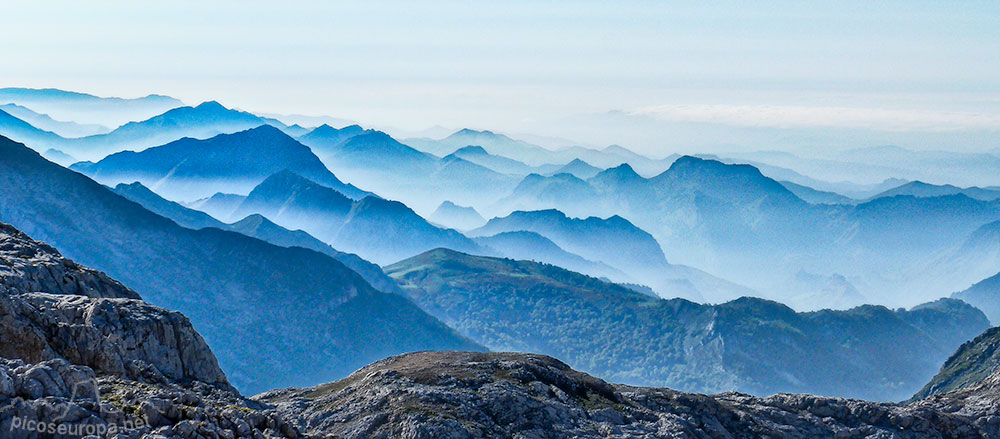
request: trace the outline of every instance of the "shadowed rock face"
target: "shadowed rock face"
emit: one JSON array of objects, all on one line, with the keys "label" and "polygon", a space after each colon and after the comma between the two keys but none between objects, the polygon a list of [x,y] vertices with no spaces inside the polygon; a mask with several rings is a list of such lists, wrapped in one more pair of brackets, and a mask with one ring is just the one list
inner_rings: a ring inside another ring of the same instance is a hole
[{"label": "shadowed rock face", "polygon": [[[453,438],[508,437],[556,438],[568,437],[663,438],[857,437],[862,438],[965,438],[998,437],[997,418],[982,415],[998,410],[993,406],[967,407],[964,411],[947,409],[948,400],[929,400],[907,405],[785,394],[762,398],[733,393],[709,396],[658,389],[614,385],[573,370],[558,360],[540,355],[503,353],[423,352],[394,357],[369,365],[344,380],[308,389],[286,389],[259,395],[254,399],[276,405],[280,413],[300,415],[297,427],[311,434],[348,438],[374,437]],[[992,389],[974,396],[984,402],[997,395]]]}]

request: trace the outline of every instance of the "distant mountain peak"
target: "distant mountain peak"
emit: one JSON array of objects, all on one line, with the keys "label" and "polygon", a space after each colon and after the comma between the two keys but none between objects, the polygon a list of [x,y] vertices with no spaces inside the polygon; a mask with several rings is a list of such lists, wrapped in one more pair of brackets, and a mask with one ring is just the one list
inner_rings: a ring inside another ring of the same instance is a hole
[{"label": "distant mountain peak", "polygon": [[463,206],[456,204],[449,200],[444,200],[439,207],[439,209],[444,208],[454,208],[465,209],[469,209],[472,207]]},{"label": "distant mountain peak", "polygon": [[635,159],[648,159],[648,158],[633,151],[620,145],[613,144],[606,147],[602,150],[605,153],[632,160]]},{"label": "distant mountain peak", "polygon": [[631,165],[627,163],[623,163],[615,167],[609,168],[609,170],[614,170],[620,172],[622,172],[635,173],[635,172]]},{"label": "distant mountain peak", "polygon": [[357,135],[350,139],[349,142],[353,142],[365,140],[368,141],[388,141],[394,143],[400,143],[397,141],[388,134],[382,131],[376,130],[370,130],[363,133]]},{"label": "distant mountain peak", "polygon": [[689,155],[683,155],[675,160],[674,162],[668,170],[672,170],[676,168],[680,168],[692,166],[697,166],[709,164],[725,165],[723,163],[717,160],[707,159]]},{"label": "distant mountain peak", "polygon": [[470,145],[461,148],[457,150],[452,154],[457,154],[462,153],[460,154],[481,155],[490,155],[482,146],[474,145]]},{"label": "distant mountain peak", "polygon": [[508,217],[512,218],[524,217],[528,218],[532,217],[541,218],[564,219],[568,219],[568,215],[557,209],[552,208],[550,209],[545,209],[529,211],[520,210],[512,212]]},{"label": "distant mountain peak", "polygon": [[636,179],[643,179],[633,168],[629,163],[623,163],[615,167],[610,168],[602,172],[602,174],[614,175],[619,178]]},{"label": "distant mountain peak", "polygon": [[217,101],[211,100],[213,101],[207,101],[200,104],[194,108],[201,110],[214,110],[225,111],[229,109],[224,106]]},{"label": "distant mountain peak", "polygon": [[618,166],[597,172],[590,178],[587,181],[600,186],[606,187],[612,190],[631,190],[635,188],[641,187],[649,181],[640,175],[627,163],[623,163]]},{"label": "distant mountain peak", "polygon": [[[619,215],[615,214],[607,218],[605,221],[612,223],[626,224],[630,226],[635,226],[631,222],[624,218]],[[599,217],[591,217],[587,219],[592,219],[601,220]]]},{"label": "distant mountain peak", "polygon": [[465,137],[469,136],[476,137],[487,137],[506,140],[514,140],[503,134],[501,134],[488,130],[476,130],[464,128],[450,135],[449,138],[460,137]]},{"label": "distant mountain peak", "polygon": [[328,135],[339,134],[343,132],[347,132],[352,133],[352,132],[359,133],[365,130],[359,125],[355,124],[349,125],[339,129],[331,126],[331,125],[325,123],[313,129],[310,133],[316,135]]},{"label": "distant mountain peak", "polygon": [[137,181],[132,183],[120,183],[114,187],[117,192],[121,188],[126,188],[151,192],[148,188],[141,183]]},{"label": "distant mountain peak", "polygon": [[472,207],[459,205],[449,200],[444,200],[428,218],[434,222],[449,227],[456,228],[462,230],[469,230],[483,225],[487,221]]},{"label": "distant mountain peak", "polygon": [[338,129],[331,126],[325,123],[313,129],[312,133],[320,134],[331,133],[335,133],[339,131]]},{"label": "distant mountain peak", "polygon": [[271,136],[275,136],[290,140],[294,140],[283,131],[276,127],[266,124],[264,124],[257,127],[246,130],[243,132],[249,133],[253,133]]},{"label": "distant mountain peak", "polygon": [[252,213],[247,216],[243,219],[239,221],[239,223],[248,222],[256,222],[260,223],[271,222],[262,215],[258,213]]},{"label": "distant mountain peak", "polygon": [[457,131],[452,135],[494,135],[494,133],[488,130],[475,130],[467,128],[464,128]]},{"label": "distant mountain peak", "polygon": [[[745,164],[730,164],[724,163],[718,160],[701,158],[693,156],[685,155],[678,158],[661,176],[665,174],[683,174],[692,172],[699,173],[712,173],[741,174],[754,179],[767,180],[773,181],[762,174],[759,169],[751,165]],[[774,186],[781,186],[782,190],[787,191],[781,184],[774,181]]]}]

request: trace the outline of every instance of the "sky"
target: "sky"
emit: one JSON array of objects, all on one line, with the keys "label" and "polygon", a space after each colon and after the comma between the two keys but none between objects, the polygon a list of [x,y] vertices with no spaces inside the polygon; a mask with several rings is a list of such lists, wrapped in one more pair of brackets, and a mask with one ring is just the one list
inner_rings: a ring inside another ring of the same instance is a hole
[{"label": "sky", "polygon": [[6,39],[0,46],[0,86],[50,87],[131,98],[152,93],[171,95],[193,105],[209,99],[249,111],[333,116],[372,125],[417,131],[434,126],[465,127],[562,137],[588,146],[623,142],[650,154],[710,145],[720,149],[766,149],[783,141],[790,147],[822,137],[824,146],[846,147],[887,141],[917,148],[1000,149],[996,140],[1000,127],[1000,2],[747,2],[577,1],[433,2],[231,1],[165,2],[85,1],[52,2],[7,0],[0,21]]}]

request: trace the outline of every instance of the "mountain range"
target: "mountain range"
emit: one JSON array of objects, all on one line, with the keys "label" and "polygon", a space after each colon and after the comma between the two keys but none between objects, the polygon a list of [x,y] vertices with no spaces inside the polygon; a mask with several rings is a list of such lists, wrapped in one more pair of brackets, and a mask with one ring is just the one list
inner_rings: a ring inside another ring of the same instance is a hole
[{"label": "mountain range", "polygon": [[127,123],[106,134],[72,140],[62,148],[68,153],[85,158],[98,158],[122,150],[140,151],[146,148],[163,144],[185,138],[205,139],[221,134],[235,133],[264,125],[271,125],[283,130],[289,128],[275,120],[262,118],[250,113],[227,108],[214,101],[208,101],[193,107],[179,107],[145,120]]},{"label": "mountain range", "polygon": [[986,189],[977,187],[961,188],[951,185],[934,185],[918,181],[913,181],[873,196],[872,198],[876,198],[891,197],[901,195],[908,195],[921,198],[934,197],[961,194],[977,200],[986,201],[992,201],[1000,199],[1000,190]]},{"label": "mountain range", "polygon": [[[612,216],[605,219],[590,217],[584,219],[570,218],[558,210],[551,209],[540,211],[517,211],[506,217],[491,219],[484,227],[468,232],[472,236],[485,236],[516,232],[533,232],[569,253],[602,264],[582,265],[575,263],[574,267],[582,268],[589,267],[596,271],[582,271],[593,276],[609,276],[613,281],[645,284],[664,297],[682,297],[701,302],[717,303],[734,299],[743,295],[757,295],[752,290],[730,283],[689,267],[677,266],[668,263],[657,241],[648,233],[619,216]],[[533,259],[560,265],[556,260],[567,260],[564,256],[557,259],[540,258],[542,254],[551,254],[545,241],[531,240],[522,240],[517,246],[506,245],[507,256],[517,259]],[[528,245],[532,243],[539,243],[539,249]],[[607,271],[606,267],[613,267],[615,271]]]},{"label": "mountain range", "polygon": [[287,170],[268,177],[252,190],[236,209],[233,218],[258,213],[290,229],[301,229],[336,247],[380,264],[391,263],[437,247],[446,247],[466,251],[478,251],[478,246],[459,232],[434,226],[402,203],[371,196],[355,201],[334,190]]},{"label": "mountain range", "polygon": [[[532,231],[512,231],[498,233],[494,235],[474,238],[475,242],[484,248],[488,248],[507,258],[513,259],[534,261],[554,265],[572,271],[589,275],[610,281],[615,278],[620,281],[630,279],[628,275],[613,267],[601,262],[595,262],[566,251],[544,236]],[[701,297],[700,293],[691,285],[690,290],[679,292],[681,297]]]},{"label": "mountain range", "polygon": [[439,156],[444,156],[455,153],[468,146],[479,147],[491,155],[520,162],[526,166],[540,168],[536,172],[549,173],[553,172],[552,165],[562,166],[577,159],[601,168],[612,167],[627,163],[647,174],[652,175],[662,172],[677,157],[673,156],[659,160],[651,159],[628,150],[617,145],[612,145],[600,150],[575,146],[553,150],[486,130],[480,131],[469,129],[462,129],[442,139],[415,138],[405,139],[405,143],[423,151]]},{"label": "mountain range", "polygon": [[490,154],[483,147],[470,145],[460,148],[449,154],[444,155],[444,157],[457,157],[503,174],[524,175],[535,171],[536,169],[518,161],[497,155]]},{"label": "mountain range", "polygon": [[[909,306],[967,287],[978,276],[945,276],[930,280],[926,267],[937,257],[942,258],[985,223],[999,220],[997,200],[983,201],[993,188],[966,188],[947,196],[948,188],[908,186],[910,193],[927,195],[908,202],[906,196],[887,191],[901,184],[879,190],[884,196],[866,201],[847,201],[821,188],[792,186],[799,180],[778,182],[747,165],[714,166],[717,161],[686,157],[656,161],[656,166],[670,168],[657,174],[636,171],[634,165],[614,165],[583,179],[608,163],[607,154],[636,163],[642,161],[621,147],[607,147],[595,160],[587,148],[566,148],[556,152],[490,132],[463,130],[453,134],[447,144],[477,141],[481,148],[460,145],[444,158],[422,152],[381,132],[350,125],[339,130],[324,125],[299,136],[337,177],[322,177],[276,159],[273,163],[258,163],[260,169],[233,168],[237,180],[200,182],[198,174],[181,180],[168,164],[179,165],[182,156],[198,161],[202,158],[191,154],[198,140],[182,139],[170,143],[189,145],[160,164],[142,164],[153,169],[148,175],[122,174],[118,171],[145,172],[124,162],[103,177],[97,171],[107,164],[77,164],[74,168],[110,185],[139,181],[171,200],[189,202],[219,194],[233,194],[228,205],[214,213],[220,216],[266,177],[286,168],[359,199],[368,194],[353,184],[403,204],[428,217],[445,201],[470,207],[486,217],[503,217],[515,211],[557,209],[575,218],[619,216],[653,235],[671,262],[712,272],[784,302],[807,296],[823,286],[805,286],[786,292],[785,280],[802,271],[827,277],[844,275],[863,296],[884,304]],[[183,107],[101,136],[66,140],[53,133],[41,131],[10,116],[8,127],[19,126],[56,143],[67,141],[79,146],[102,136],[105,140],[137,136],[150,141],[159,136],[206,135],[238,128],[235,124],[271,124],[286,132],[294,129],[275,121],[228,109],[210,101],[197,107]],[[565,172],[554,166],[547,169],[523,176],[501,173],[470,160],[499,167],[496,162],[526,170],[499,153],[502,149],[547,154],[554,164],[565,158]],[[773,162],[789,160],[785,154],[767,153],[756,158]],[[268,141],[295,151],[294,138]],[[218,172],[191,169],[187,163],[177,169],[195,174]],[[46,156],[64,163],[67,158],[49,150]],[[260,150],[281,158],[281,150]],[[242,149],[234,140],[229,152]],[[775,272],[777,276],[761,276],[763,272]],[[898,219],[901,227],[889,226]]]},{"label": "mountain range", "polygon": [[101,134],[111,131],[111,129],[97,124],[80,124],[73,122],[56,120],[46,114],[40,114],[26,107],[12,103],[0,105],[1,110],[41,130],[53,132],[63,137],[70,138]]},{"label": "mountain range", "polygon": [[353,129],[348,127],[336,132],[328,128],[320,127],[310,134],[300,137],[301,141],[313,149],[330,169],[346,179],[391,199],[405,200],[407,204],[416,210],[429,213],[442,202],[449,201],[465,205],[499,199],[517,182],[514,177],[499,173],[454,155],[440,157],[417,150],[380,131],[366,130],[349,135],[343,134],[343,130]]},{"label": "mountain range", "polygon": [[46,150],[45,145],[54,145],[58,146],[65,140],[60,136],[52,132],[39,129],[25,121],[12,115],[0,107],[0,134],[16,140],[35,145],[37,150]]},{"label": "mountain range", "polygon": [[319,437],[500,437],[547,437],[616,438],[656,436],[735,437],[748,432],[765,436],[833,437],[856,431],[858,437],[944,438],[1000,436],[995,422],[998,374],[995,359],[996,331],[988,331],[953,355],[930,385],[932,396],[900,405],[804,395],[780,394],[762,399],[734,393],[710,396],[613,384],[578,371],[553,358],[531,353],[422,352],[387,358],[364,367],[343,380],[305,388],[276,389],[249,399],[232,387],[210,348],[182,313],[149,305],[134,291],[107,276],[62,257],[55,248],[33,240],[7,224],[0,224],[0,309],[0,331],[6,342],[0,346],[0,422],[7,438],[26,439],[37,437],[37,429],[107,433],[139,438],[153,431],[159,438],[178,439],[194,437],[262,437],[300,439]]},{"label": "mountain range", "polygon": [[259,214],[251,214],[238,221],[228,224],[222,222],[204,212],[189,208],[163,198],[151,191],[140,183],[136,182],[131,184],[119,184],[113,189],[115,193],[141,205],[152,212],[172,220],[183,227],[197,230],[207,227],[233,231],[283,247],[300,247],[316,251],[332,257],[360,275],[371,285],[381,292],[400,292],[399,286],[385,274],[379,266],[365,260],[356,255],[339,251],[327,244],[301,230],[289,230],[276,224]]},{"label": "mountain range", "polygon": [[386,267],[386,273],[402,283],[404,291],[423,309],[492,350],[534,352],[560,357],[576,368],[627,384],[662,386],[697,392],[740,391],[763,395],[786,391],[882,400],[906,400],[932,377],[946,357],[965,341],[984,331],[990,325],[982,312],[958,300],[944,299],[905,310],[893,310],[871,305],[844,311],[797,312],[779,303],[746,297],[719,305],[701,305],[682,299],[664,300],[553,266],[525,261],[472,256],[441,248]]},{"label": "mountain range", "polygon": [[781,185],[803,200],[813,204],[854,204],[859,201],[835,192],[829,191],[821,191],[811,187],[787,181],[780,181]]},{"label": "mountain range", "polygon": [[306,385],[336,379],[378,358],[409,351],[425,349],[481,349],[399,295],[377,291],[359,275],[328,255],[299,247],[280,247],[239,233],[211,228],[189,230],[128,200],[84,176],[47,161],[23,145],[0,138],[0,188],[4,201],[0,206],[0,219],[58,246],[68,256],[109,273],[129,285],[142,289],[149,302],[184,312],[209,343],[220,351],[219,361],[235,386],[250,393],[286,385]]},{"label": "mountain range", "polygon": [[[775,279],[784,279],[802,270],[816,273],[863,277],[863,292],[876,292],[882,303],[908,303],[942,296],[941,285],[927,283],[918,272],[914,278],[908,269],[966,240],[977,228],[1000,218],[1000,204],[996,201],[980,201],[961,194],[933,197],[896,196],[884,197],[852,205],[806,203],[779,182],[764,176],[750,165],[730,165],[694,157],[682,157],[660,175],[645,179],[626,166],[607,169],[587,180],[563,174],[547,177],[531,174],[503,201],[501,210],[531,210],[555,208],[575,217],[619,215],[649,233],[660,243],[668,259],[719,273],[725,272],[729,279],[761,291],[775,292],[773,298],[781,300],[795,294]],[[906,273],[906,277],[884,278],[884,273]],[[766,271],[779,276],[761,277]]]},{"label": "mountain range", "polygon": [[23,127],[24,121],[0,119],[0,133],[16,140],[25,142],[35,150],[56,149],[80,158],[95,160],[110,154],[125,150],[138,151],[187,137],[205,139],[221,134],[235,133],[264,125],[271,125],[293,134],[302,134],[305,130],[300,127],[289,127],[273,119],[262,118],[250,113],[229,109],[214,101],[209,101],[194,107],[177,107],[149,118],[126,123],[109,132],[76,138],[66,138],[33,127],[29,130]]},{"label": "mountain range", "polygon": [[266,178],[283,170],[291,170],[338,191],[346,196],[358,199],[371,194],[352,185],[343,183],[306,147],[276,128],[268,125],[263,125],[233,134],[223,134],[204,140],[185,138],[138,152],[126,151],[113,154],[95,163],[80,163],[70,167],[104,184],[112,185],[137,181],[171,199],[189,201],[210,196],[219,191],[247,193]]},{"label": "mountain range", "polygon": [[65,121],[74,121],[81,124],[95,124],[107,127],[116,127],[132,121],[144,120],[172,109],[183,106],[181,101],[167,96],[153,95],[137,98],[100,97],[90,94],[54,89],[2,88],[0,92],[0,104],[13,103],[30,109],[34,112],[45,114],[56,120]]},{"label": "mountain range", "polygon": [[231,218],[242,202],[246,199],[246,195],[230,194],[218,192],[211,196],[188,202],[181,202],[184,206],[207,213],[215,218],[227,220]]},{"label": "mountain range", "polygon": [[[14,429],[15,419],[42,419],[64,405],[76,420],[100,423],[140,416],[151,427],[128,430],[127,437],[562,437],[999,437],[997,333],[987,327],[1000,319],[1000,199],[993,154],[950,153],[885,147],[816,152],[816,158],[778,152],[648,158],[616,145],[597,150],[567,141],[483,131],[434,129],[401,141],[384,131],[330,118],[256,115],[210,102],[190,107],[164,96],[122,100],[54,90],[0,89],[0,132],[25,141],[27,146],[0,136],[0,365],[0,432],[29,439],[39,435]],[[97,400],[77,399],[77,386],[100,393]],[[874,403],[838,397],[865,398],[906,403]],[[267,392],[247,399],[240,392]]]}]

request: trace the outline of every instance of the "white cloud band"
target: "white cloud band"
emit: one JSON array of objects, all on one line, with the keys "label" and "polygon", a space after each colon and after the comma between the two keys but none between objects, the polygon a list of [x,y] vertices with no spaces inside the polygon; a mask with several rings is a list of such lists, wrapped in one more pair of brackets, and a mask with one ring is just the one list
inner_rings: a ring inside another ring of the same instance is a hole
[{"label": "white cloud band", "polygon": [[1000,114],[987,113],[902,109],[864,108],[825,106],[746,105],[685,104],[681,105],[663,105],[640,108],[625,112],[631,115],[652,117],[663,121],[682,122],[715,123],[740,126],[780,128],[807,128],[826,127],[868,129],[883,131],[922,131],[927,132],[977,130],[1000,130]]}]

